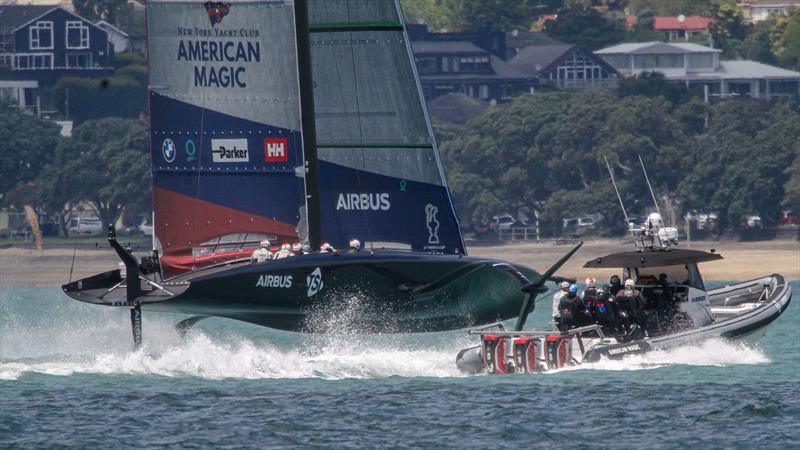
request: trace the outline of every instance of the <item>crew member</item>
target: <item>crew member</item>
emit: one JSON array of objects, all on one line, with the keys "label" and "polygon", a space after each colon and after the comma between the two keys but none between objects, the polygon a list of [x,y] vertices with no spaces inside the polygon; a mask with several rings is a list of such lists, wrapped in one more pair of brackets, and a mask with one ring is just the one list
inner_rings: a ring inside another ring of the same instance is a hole
[{"label": "crew member", "polygon": [[293,256],[297,256],[302,254],[302,246],[300,242],[295,242],[294,244],[293,242],[291,249]]},{"label": "crew member", "polygon": [[618,311],[624,314],[623,321],[627,325],[634,324],[643,329],[644,325],[643,320],[644,300],[640,292],[635,289],[635,283],[631,278],[625,281],[624,289],[618,292],[615,299]]},{"label": "crew member", "polygon": [[361,248],[361,244],[359,240],[357,239],[351,239],[349,243],[349,248],[348,252],[359,252]]},{"label": "crew member", "polygon": [[598,290],[596,287],[596,279],[593,277],[587,277],[585,281],[586,285],[586,289],[582,292],[582,300],[587,310],[591,312],[594,305],[594,303]]},{"label": "crew member", "polygon": [[622,287],[620,277],[616,275],[612,275],[610,279],[610,283],[609,292],[612,297],[617,295],[618,292],[622,290]]},{"label": "crew member", "polygon": [[609,285],[605,285],[603,288],[597,289],[596,295],[594,301],[594,306],[591,311],[592,318],[601,328],[606,335],[613,335],[618,331],[618,327],[616,307],[614,299],[609,293]]},{"label": "crew member", "polygon": [[560,319],[559,330],[564,331],[579,326],[584,325],[588,316],[585,308],[581,299],[577,294],[577,285],[573,284],[568,287],[568,291],[562,298],[559,303]]},{"label": "crew member", "polygon": [[307,243],[303,243],[301,246],[301,252],[303,255],[307,255],[311,253],[311,248],[309,244]]},{"label": "crew member", "polygon": [[270,251],[270,244],[269,240],[262,240],[259,245],[259,248],[254,251],[251,256],[251,262],[258,263],[271,260],[274,257]]},{"label": "crew member", "polygon": [[560,315],[559,305],[561,300],[567,293],[570,283],[566,281],[560,282],[560,290],[554,294],[553,298],[552,307],[552,313],[554,322],[558,325],[559,321]]},{"label": "crew member", "polygon": [[291,245],[289,243],[286,243],[282,244],[281,249],[277,252],[275,254],[274,258],[276,259],[280,259],[289,257],[293,256],[291,249]]},{"label": "crew member", "polygon": [[322,244],[320,248],[320,252],[327,253],[333,253],[337,252],[335,250],[329,243],[326,242]]}]

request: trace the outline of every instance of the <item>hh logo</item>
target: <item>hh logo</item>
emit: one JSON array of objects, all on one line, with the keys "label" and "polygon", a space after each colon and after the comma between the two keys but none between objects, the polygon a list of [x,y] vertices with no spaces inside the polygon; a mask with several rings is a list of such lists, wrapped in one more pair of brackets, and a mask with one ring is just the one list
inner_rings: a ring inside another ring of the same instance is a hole
[{"label": "hh logo", "polygon": [[265,162],[271,163],[286,162],[288,161],[288,137],[276,137],[274,138],[264,138],[264,146]]},{"label": "hh logo", "polygon": [[229,14],[231,5],[230,3],[225,3],[208,1],[203,4],[206,10],[212,27],[217,24],[221,23],[224,17]]}]

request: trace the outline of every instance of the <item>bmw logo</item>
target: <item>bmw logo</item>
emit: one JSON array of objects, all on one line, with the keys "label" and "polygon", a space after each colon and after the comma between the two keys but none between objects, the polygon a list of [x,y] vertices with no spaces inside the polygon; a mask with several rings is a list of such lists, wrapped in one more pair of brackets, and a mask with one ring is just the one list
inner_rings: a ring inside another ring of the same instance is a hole
[{"label": "bmw logo", "polygon": [[176,156],[176,148],[174,142],[170,139],[165,139],[162,144],[162,153],[165,160],[170,163],[174,161]]}]

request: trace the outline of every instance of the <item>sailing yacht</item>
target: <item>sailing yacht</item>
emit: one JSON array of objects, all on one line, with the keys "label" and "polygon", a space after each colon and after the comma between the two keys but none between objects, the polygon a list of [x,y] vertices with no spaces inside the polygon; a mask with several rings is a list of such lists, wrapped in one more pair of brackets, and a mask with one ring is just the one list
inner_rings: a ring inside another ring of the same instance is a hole
[{"label": "sailing yacht", "polygon": [[[578,247],[543,274],[523,266],[468,256],[448,188],[418,79],[398,0],[264,0],[242,1],[151,0],[147,2],[150,129],[154,220],[154,254],[140,261],[117,243],[111,228],[108,239],[126,266],[62,286],[67,296],[89,303],[130,308],[135,343],[141,343],[141,310],[191,314],[183,328],[205,317],[224,317],[289,331],[323,332],[309,319],[312,314],[335,314],[358,297],[357,329],[374,332],[426,332],[468,327],[520,316],[520,328],[546,282]],[[301,240],[312,250],[311,254],[253,264],[248,257],[263,238],[277,245]],[[317,253],[323,241],[343,249],[353,237],[364,242],[364,250],[350,253]]]}]

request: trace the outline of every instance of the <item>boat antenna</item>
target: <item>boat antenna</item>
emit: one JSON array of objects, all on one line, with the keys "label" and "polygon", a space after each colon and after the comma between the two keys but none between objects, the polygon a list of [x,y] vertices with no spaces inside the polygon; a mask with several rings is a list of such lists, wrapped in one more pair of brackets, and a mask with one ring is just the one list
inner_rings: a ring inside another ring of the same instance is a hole
[{"label": "boat antenna", "polygon": [[604,155],[604,159],[611,178],[612,184],[613,185],[621,207],[624,216],[626,221],[626,227],[630,227],[630,221],[627,214],[618,189],[616,184],[612,170],[608,161]]},{"label": "boat antenna", "polygon": [[644,164],[641,156],[639,153],[638,157],[643,170],[644,175],[654,203],[657,213],[661,216],[660,210],[652,187]]}]

